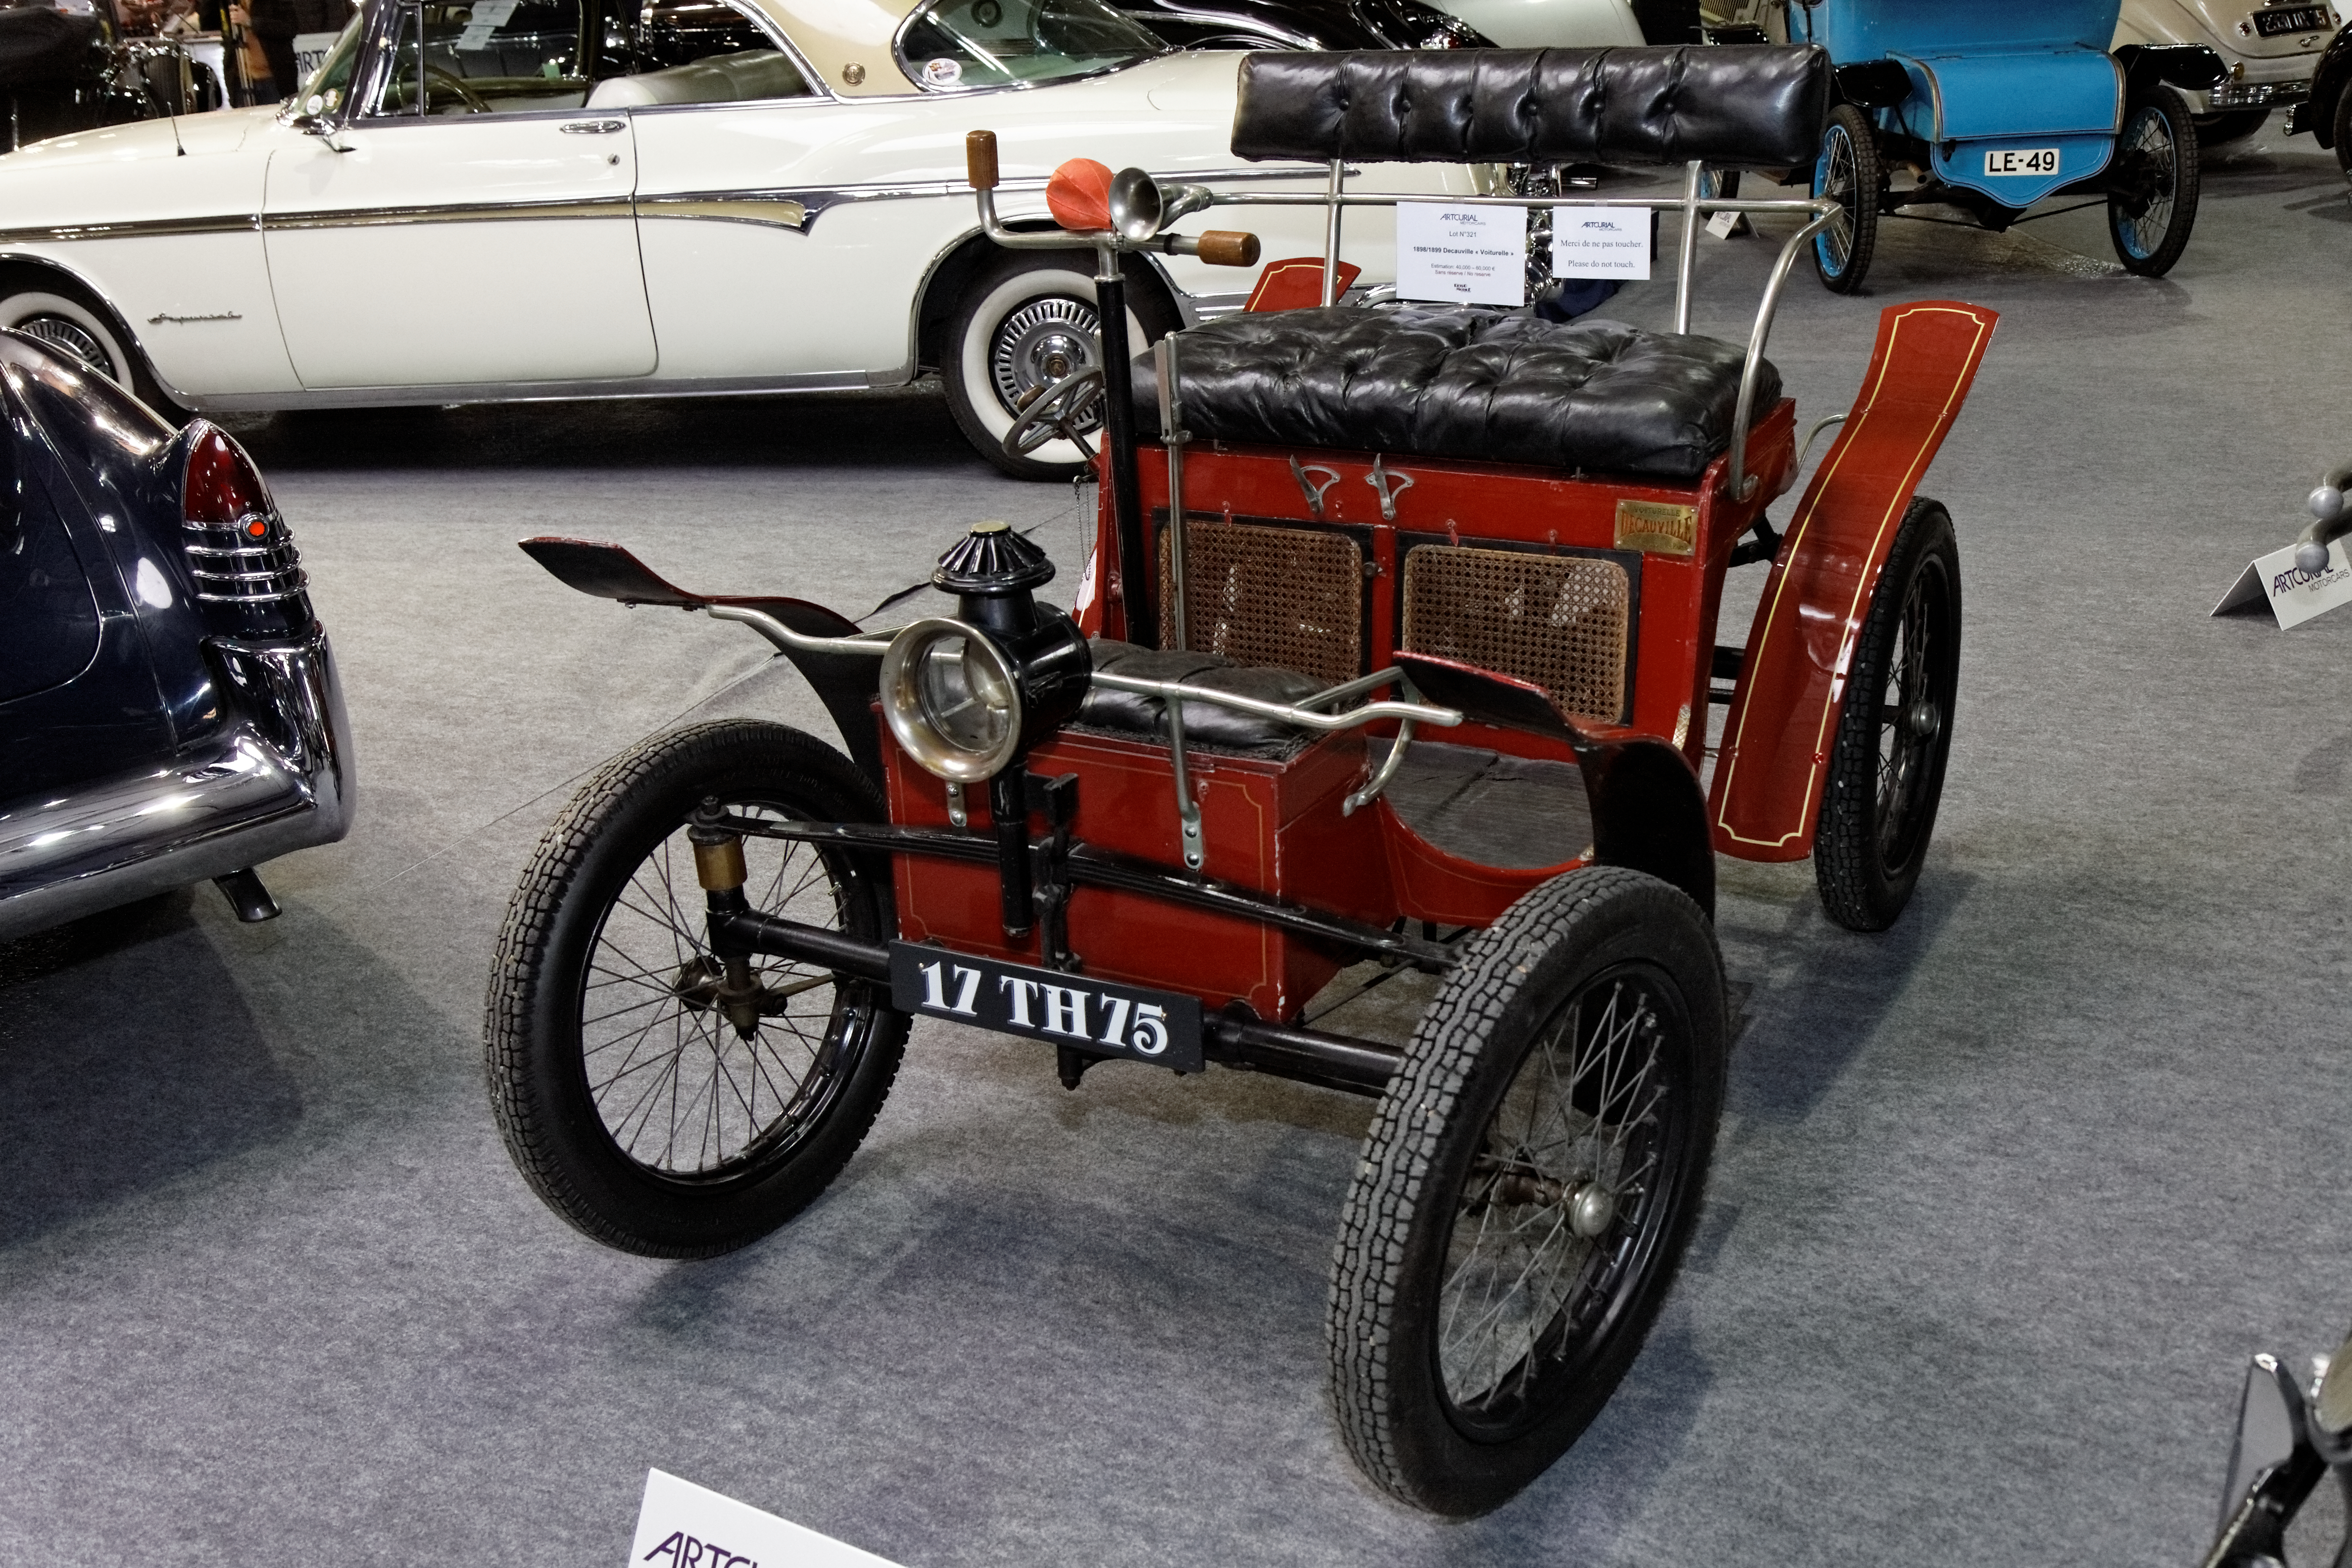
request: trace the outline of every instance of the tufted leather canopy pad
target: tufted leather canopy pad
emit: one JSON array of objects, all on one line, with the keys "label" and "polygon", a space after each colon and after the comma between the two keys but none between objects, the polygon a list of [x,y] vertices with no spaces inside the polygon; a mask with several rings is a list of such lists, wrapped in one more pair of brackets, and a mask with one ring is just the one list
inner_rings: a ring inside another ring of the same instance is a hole
[{"label": "tufted leather canopy pad", "polygon": [[1429,50],[1254,53],[1243,59],[1231,150],[1242,158],[1468,163],[1682,163],[1697,158],[1717,165],[1784,168],[1813,163],[1832,101],[1832,67],[1826,51],[1817,47],[1734,46],[1521,50]]},{"label": "tufted leather canopy pad", "polygon": [[[1282,445],[1546,466],[1692,481],[1728,446],[1745,350],[1709,338],[1648,331],[1605,320],[1560,324],[1478,306],[1410,305],[1373,310],[1345,306],[1224,317],[1182,333],[1179,359],[1183,423],[1194,436],[1245,444]],[[1139,427],[1160,428],[1150,361],[1140,360],[1135,374]],[[1768,360],[1759,369],[1755,408],[1768,410],[1780,395],[1780,377]]]}]

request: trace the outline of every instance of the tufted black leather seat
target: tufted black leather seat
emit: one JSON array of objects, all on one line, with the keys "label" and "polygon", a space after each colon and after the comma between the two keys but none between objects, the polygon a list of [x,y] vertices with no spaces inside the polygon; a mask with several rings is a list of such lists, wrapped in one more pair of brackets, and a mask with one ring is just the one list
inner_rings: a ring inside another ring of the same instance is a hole
[{"label": "tufted black leather seat", "polygon": [[[1148,649],[1121,641],[1097,638],[1090,644],[1095,668],[1152,680],[1180,680],[1272,702],[1295,703],[1322,689],[1322,683],[1301,672],[1276,668],[1243,668],[1218,655]],[[1312,734],[1287,724],[1203,702],[1183,703],[1187,745],[1257,753],[1286,753],[1307,743]],[[1158,699],[1097,686],[1091,689],[1075,721],[1079,725],[1166,742],[1165,703]]]},{"label": "tufted black leather seat", "polygon": [[[1246,444],[1288,445],[1527,464],[1694,481],[1728,445],[1745,350],[1710,338],[1649,331],[1606,321],[1553,323],[1494,309],[1410,304],[1382,310],[1346,307],[1227,316],[1182,333],[1178,358],[1184,426],[1195,436]],[[1151,366],[1142,359],[1135,374],[1139,428],[1153,431],[1160,424]],[[1768,410],[1780,394],[1780,377],[1769,362],[1760,366],[1755,407]]]},{"label": "tufted black leather seat", "polygon": [[1821,47],[1740,47],[1255,53],[1244,58],[1232,150],[1244,158],[1468,163],[1680,163],[1696,158],[1719,166],[1785,168],[1813,162],[1832,99],[1832,62]]}]

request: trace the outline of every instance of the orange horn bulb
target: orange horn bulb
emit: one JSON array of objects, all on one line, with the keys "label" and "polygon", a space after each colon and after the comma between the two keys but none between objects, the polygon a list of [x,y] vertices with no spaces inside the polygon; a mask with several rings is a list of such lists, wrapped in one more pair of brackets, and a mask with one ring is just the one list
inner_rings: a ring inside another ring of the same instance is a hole
[{"label": "orange horn bulb", "polygon": [[1045,193],[1049,212],[1062,228],[1077,232],[1099,231],[1110,227],[1108,194],[1113,176],[1111,169],[1091,159],[1074,159],[1062,163],[1050,177]]}]

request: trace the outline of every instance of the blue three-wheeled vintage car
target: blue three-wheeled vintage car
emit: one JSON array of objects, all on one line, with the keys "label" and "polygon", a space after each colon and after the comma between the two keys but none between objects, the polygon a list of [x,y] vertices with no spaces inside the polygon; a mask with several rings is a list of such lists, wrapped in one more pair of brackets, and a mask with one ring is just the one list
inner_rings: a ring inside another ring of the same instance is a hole
[{"label": "blue three-wheeled vintage car", "polygon": [[2226,73],[2221,58],[2204,46],[2125,47],[2109,53],[2120,0],[1790,0],[1788,23],[1791,42],[1817,41],[1832,53],[1841,100],[1825,130],[1812,192],[1837,199],[1844,210],[1815,241],[1815,262],[1824,284],[1841,293],[1858,289],[1872,262],[1879,216],[1927,205],[1958,209],[1996,232],[2023,219],[2032,205],[2052,196],[2079,195],[2105,204],[2115,252],[2130,272],[2160,277],[2178,260],[2193,226],[2198,199],[2198,148],[2188,106],[2173,87],[2206,88]]}]

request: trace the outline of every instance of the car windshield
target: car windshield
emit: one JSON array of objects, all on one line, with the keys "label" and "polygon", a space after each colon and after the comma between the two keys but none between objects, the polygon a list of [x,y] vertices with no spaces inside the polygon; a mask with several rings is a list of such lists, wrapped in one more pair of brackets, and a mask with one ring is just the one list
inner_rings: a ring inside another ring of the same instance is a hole
[{"label": "car windshield", "polygon": [[294,102],[309,113],[331,113],[341,107],[360,51],[364,18],[364,13],[354,15],[329,50],[318,68],[296,96]]},{"label": "car windshield", "polygon": [[912,15],[899,34],[898,59],[908,78],[929,90],[948,91],[1044,82],[1108,70],[1162,52],[1166,46],[1155,36],[1099,0],[932,0]]}]

